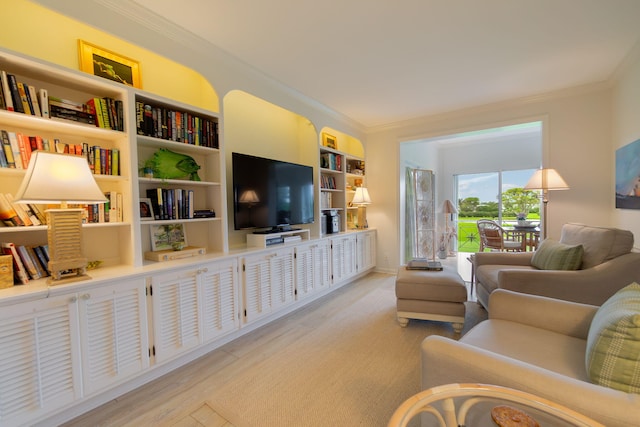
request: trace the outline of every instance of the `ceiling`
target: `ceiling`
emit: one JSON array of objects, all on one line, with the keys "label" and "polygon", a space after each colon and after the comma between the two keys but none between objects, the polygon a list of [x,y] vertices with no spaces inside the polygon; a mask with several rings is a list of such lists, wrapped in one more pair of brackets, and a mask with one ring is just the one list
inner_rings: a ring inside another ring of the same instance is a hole
[{"label": "ceiling", "polygon": [[640,0],[325,0],[321,1],[301,0],[181,0],[176,8],[176,0],[130,0],[153,14],[185,28],[274,79],[367,127],[379,126],[419,117],[609,80],[640,39]]}]

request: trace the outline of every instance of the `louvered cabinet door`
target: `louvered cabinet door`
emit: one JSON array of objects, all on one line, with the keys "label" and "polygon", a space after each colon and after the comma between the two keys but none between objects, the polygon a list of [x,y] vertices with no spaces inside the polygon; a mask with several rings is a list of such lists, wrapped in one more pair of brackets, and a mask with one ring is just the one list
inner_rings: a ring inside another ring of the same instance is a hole
[{"label": "louvered cabinet door", "polygon": [[152,301],[154,329],[153,335],[156,363],[161,363],[198,345],[202,342],[202,332],[199,320],[198,301],[198,287],[197,282],[199,272],[195,269],[189,269],[175,272],[167,272],[152,277],[151,283],[152,291]]},{"label": "louvered cabinet door", "polygon": [[375,247],[375,231],[369,231],[367,232],[362,232],[357,234],[357,271],[360,272],[367,270],[375,266],[375,260],[376,256]]},{"label": "louvered cabinet door", "polygon": [[313,262],[314,267],[313,272],[314,287],[317,291],[329,288],[331,281],[331,268],[330,245],[329,240],[322,240],[312,246]]},{"label": "louvered cabinet door", "polygon": [[239,325],[238,286],[237,259],[204,265],[199,274],[201,301],[202,322],[205,342],[216,338],[238,329]]},{"label": "louvered cabinet door", "polygon": [[112,286],[105,287],[78,294],[79,307],[84,391],[85,395],[92,394],[147,368],[149,364],[149,352],[145,284],[143,278]]},{"label": "louvered cabinet door", "polygon": [[271,313],[271,292],[269,255],[258,255],[245,257],[243,260],[243,294],[244,322],[249,323],[266,315]]},{"label": "louvered cabinet door", "polygon": [[332,284],[338,284],[346,280],[356,274],[356,235],[352,234],[334,238],[332,238],[331,248],[332,254]]},{"label": "louvered cabinet door", "polygon": [[64,406],[81,397],[81,380],[79,346],[77,341],[78,331],[76,296],[60,296],[4,307],[0,309],[0,399],[0,426],[29,425],[30,421]]},{"label": "louvered cabinet door", "polygon": [[293,248],[285,248],[272,252],[269,258],[271,292],[272,300],[271,302],[273,310],[287,305],[295,301],[294,265],[294,254]]},{"label": "louvered cabinet door", "polygon": [[301,245],[297,245],[295,249],[295,270],[296,278],[295,282],[297,299],[302,299],[310,295],[314,292],[314,261],[312,248],[316,245],[314,244],[305,244]]}]

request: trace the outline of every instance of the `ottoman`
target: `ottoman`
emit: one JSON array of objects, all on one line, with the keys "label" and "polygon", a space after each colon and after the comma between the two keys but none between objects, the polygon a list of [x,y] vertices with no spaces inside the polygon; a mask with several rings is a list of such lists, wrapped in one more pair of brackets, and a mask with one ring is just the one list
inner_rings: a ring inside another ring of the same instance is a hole
[{"label": "ottoman", "polygon": [[452,268],[444,266],[442,271],[408,270],[404,266],[400,266],[397,275],[395,289],[397,300],[397,319],[402,327],[406,327],[410,319],[432,320],[436,321],[451,322],[456,333],[460,333],[464,325],[465,313],[465,303],[467,299],[467,290],[464,282],[460,275]]}]

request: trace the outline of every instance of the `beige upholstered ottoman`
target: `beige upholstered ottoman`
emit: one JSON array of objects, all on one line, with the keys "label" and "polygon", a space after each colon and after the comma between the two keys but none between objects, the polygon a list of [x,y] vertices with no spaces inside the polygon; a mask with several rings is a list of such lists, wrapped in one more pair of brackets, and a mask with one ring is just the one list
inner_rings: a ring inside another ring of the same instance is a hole
[{"label": "beige upholstered ottoman", "polygon": [[465,303],[467,299],[467,292],[465,284],[462,278],[454,269],[444,266],[443,271],[407,270],[404,266],[400,266],[398,270],[395,289],[397,300],[397,317],[401,327],[406,327],[410,319],[416,319],[452,322],[455,333],[461,332],[465,317]]}]

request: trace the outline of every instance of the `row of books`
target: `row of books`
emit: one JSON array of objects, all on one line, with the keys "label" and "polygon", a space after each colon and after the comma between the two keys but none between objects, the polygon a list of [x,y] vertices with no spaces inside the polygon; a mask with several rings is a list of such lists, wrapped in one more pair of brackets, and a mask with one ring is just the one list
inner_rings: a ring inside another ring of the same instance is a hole
[{"label": "row of books", "polygon": [[321,192],[320,195],[320,208],[321,210],[330,209],[332,208],[332,193],[325,192]]},{"label": "row of books", "polygon": [[107,203],[101,204],[84,205],[82,206],[86,211],[86,216],[82,219],[86,223],[123,222],[123,197],[122,193],[113,191],[104,193],[107,199]]},{"label": "row of books", "polygon": [[172,141],[213,148],[219,148],[218,131],[218,124],[216,121],[200,117],[188,112],[177,111],[159,106],[155,106],[142,102],[136,101],[137,133],[141,135],[149,136]]},{"label": "row of books", "polygon": [[[46,225],[47,221],[43,206],[36,204],[27,204],[15,203],[12,194],[8,193],[0,194],[0,220],[4,226],[12,227],[21,226],[31,226]],[[104,193],[108,201],[102,204],[80,205],[78,207],[85,209],[86,213],[83,218],[83,222],[88,223],[119,222],[123,222],[123,197],[122,193],[112,191]]]},{"label": "row of books", "polygon": [[124,131],[123,102],[109,97],[94,97],[83,103],[50,96],[45,88],[37,89],[32,85],[19,81],[14,74],[9,73],[0,69],[0,109],[47,118],[68,120],[108,129]]},{"label": "row of books", "polygon": [[322,168],[329,169],[337,171],[342,171],[342,156],[332,153],[322,153],[320,157],[320,165]]},{"label": "row of books", "polygon": [[146,191],[148,199],[150,199],[153,211],[153,219],[159,220],[194,219],[194,194],[193,190],[162,188],[153,188]]},{"label": "row of books", "polygon": [[6,226],[12,227],[19,226],[36,226],[46,224],[46,217],[42,208],[36,204],[27,204],[15,203],[13,195],[10,193],[0,193],[0,221]]},{"label": "row of books", "polygon": [[56,138],[52,140],[36,135],[25,135],[19,132],[0,130],[2,147],[0,151],[0,167],[7,168],[27,169],[32,152],[39,150],[82,156],[86,157],[90,168],[94,174],[113,175],[120,175],[120,151],[116,148],[104,148],[97,145],[91,146],[87,143],[79,144],[71,144],[65,143]]},{"label": "row of books", "polygon": [[33,246],[17,245],[11,242],[1,243],[2,253],[6,255],[11,255],[13,263],[14,284],[26,284],[31,280],[36,280],[45,277],[50,276],[50,272],[48,267],[49,257],[48,245]]},{"label": "row of books", "polygon": [[44,89],[38,90],[32,85],[27,84],[17,80],[16,76],[0,69],[0,108],[7,110],[42,117],[49,118],[48,107],[48,92]]},{"label": "row of books", "polygon": [[322,175],[321,178],[321,188],[326,189],[337,189],[337,185],[335,177],[333,176]]}]

